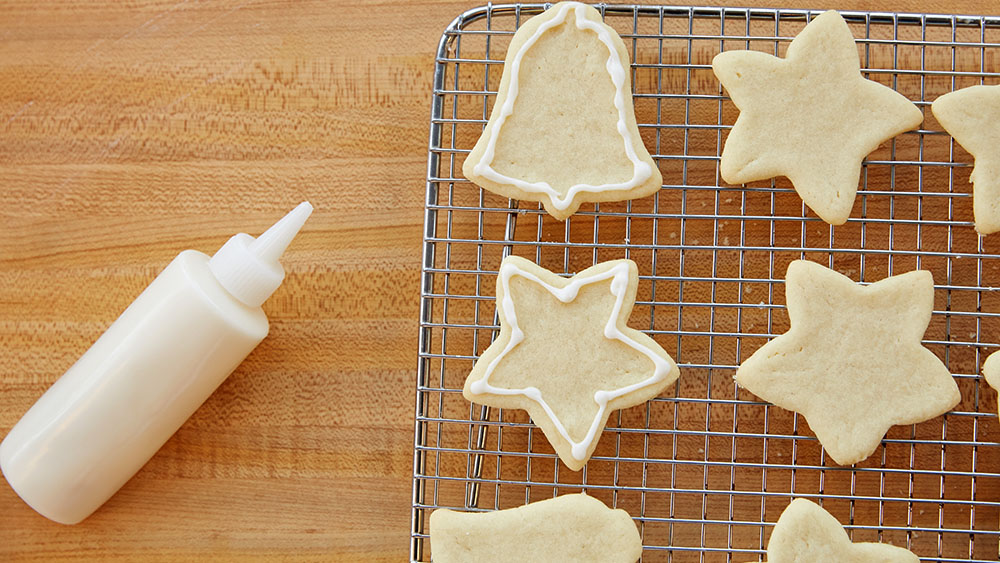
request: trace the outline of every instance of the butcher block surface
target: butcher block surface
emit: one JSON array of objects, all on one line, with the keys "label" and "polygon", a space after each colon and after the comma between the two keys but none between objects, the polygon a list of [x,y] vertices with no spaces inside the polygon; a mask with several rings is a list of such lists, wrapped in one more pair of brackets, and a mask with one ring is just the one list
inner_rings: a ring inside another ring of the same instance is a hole
[{"label": "butcher block surface", "polygon": [[[0,4],[0,438],[179,251],[191,248],[212,253],[237,231],[257,234],[300,201],[309,200],[316,210],[285,256],[286,282],[263,307],[272,322],[270,335],[158,453],[115,497],[80,525],[64,526],[45,519],[26,506],[5,483],[0,483],[0,561],[84,560],[334,560],[401,561],[409,555],[421,249],[431,89],[435,50],[444,27],[474,2],[437,1],[372,1],[40,2],[16,0]],[[998,14],[994,0],[832,0],[782,4],[749,0],[733,3],[705,1],[698,4],[883,11]]]}]

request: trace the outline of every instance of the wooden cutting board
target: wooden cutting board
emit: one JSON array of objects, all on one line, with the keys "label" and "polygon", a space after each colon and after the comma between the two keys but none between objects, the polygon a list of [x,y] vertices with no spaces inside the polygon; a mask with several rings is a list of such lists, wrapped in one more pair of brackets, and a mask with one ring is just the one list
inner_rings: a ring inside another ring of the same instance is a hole
[{"label": "wooden cutting board", "polygon": [[[46,520],[25,506],[5,483],[0,484],[0,560],[242,560],[288,559],[400,561],[408,555],[420,260],[430,92],[435,48],[444,26],[474,2],[437,1],[191,2],[69,2],[54,4],[17,0],[0,4],[0,433],[1,437],[178,252],[189,247],[212,253],[234,232],[257,233],[301,200],[310,200],[317,210],[286,255],[287,282],[264,307],[272,321],[271,335],[123,490],[84,523],[69,528]],[[1000,14],[994,0],[814,0],[784,7]],[[782,6],[781,2],[742,0],[732,5]]]}]

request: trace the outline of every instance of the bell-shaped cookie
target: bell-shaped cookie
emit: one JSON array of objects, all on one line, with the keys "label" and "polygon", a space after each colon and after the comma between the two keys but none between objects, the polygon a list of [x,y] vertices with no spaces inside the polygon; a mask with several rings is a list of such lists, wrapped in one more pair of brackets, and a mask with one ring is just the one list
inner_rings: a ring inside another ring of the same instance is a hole
[{"label": "bell-shaped cookie", "polygon": [[485,189],[510,198],[541,202],[548,213],[562,221],[574,213],[585,202],[619,201],[647,196],[661,188],[662,176],[644,146],[638,130],[632,102],[628,53],[622,40],[612,28],[603,23],[600,13],[592,7],[576,2],[561,2],[525,23],[515,35],[508,50],[494,108],[483,133],[462,166],[465,176]]}]

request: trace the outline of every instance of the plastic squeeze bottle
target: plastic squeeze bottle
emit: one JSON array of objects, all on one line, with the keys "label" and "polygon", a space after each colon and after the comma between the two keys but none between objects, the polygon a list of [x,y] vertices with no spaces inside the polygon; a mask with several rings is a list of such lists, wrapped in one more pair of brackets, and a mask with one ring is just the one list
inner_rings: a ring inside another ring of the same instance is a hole
[{"label": "plastic squeeze bottle", "polygon": [[127,482],[265,337],[270,326],[260,305],[278,288],[285,275],[278,259],[311,213],[313,207],[305,201],[256,239],[244,233],[233,236],[213,257],[188,249],[177,256],[74,365],[43,394],[0,443],[0,469],[16,493],[39,514],[62,524],[76,524],[91,514]]}]

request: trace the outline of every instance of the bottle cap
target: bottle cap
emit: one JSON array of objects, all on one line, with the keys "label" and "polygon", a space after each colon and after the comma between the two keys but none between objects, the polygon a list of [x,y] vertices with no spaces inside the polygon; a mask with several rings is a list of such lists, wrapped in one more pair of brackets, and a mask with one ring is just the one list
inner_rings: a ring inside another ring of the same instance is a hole
[{"label": "bottle cap", "polygon": [[210,269],[223,287],[237,299],[250,307],[259,307],[280,285],[286,273],[278,260],[312,212],[313,208],[309,202],[303,202],[295,208],[257,238],[241,233],[230,238],[211,258],[208,263]]}]

